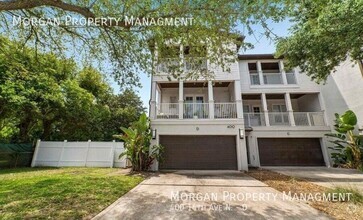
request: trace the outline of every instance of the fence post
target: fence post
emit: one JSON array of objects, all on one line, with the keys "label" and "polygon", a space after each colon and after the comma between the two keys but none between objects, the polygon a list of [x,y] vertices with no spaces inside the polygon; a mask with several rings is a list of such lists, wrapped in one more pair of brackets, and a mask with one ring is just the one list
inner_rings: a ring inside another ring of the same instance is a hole
[{"label": "fence post", "polygon": [[67,142],[67,140],[64,140],[62,148],[58,162],[57,167],[61,166],[60,165],[61,160],[63,155],[64,149]]},{"label": "fence post", "polygon": [[115,148],[116,143],[114,139],[113,141],[111,151],[110,155],[111,153],[111,163],[110,161],[111,165],[110,163],[110,168],[113,168],[114,164]]},{"label": "fence post", "polygon": [[38,155],[39,147],[41,141],[39,138],[36,143],[35,149],[31,164],[31,167],[34,167],[35,165],[36,160]]},{"label": "fence post", "polygon": [[91,140],[88,140],[87,150],[85,160],[84,166],[86,167],[87,165],[88,157],[91,143]]}]

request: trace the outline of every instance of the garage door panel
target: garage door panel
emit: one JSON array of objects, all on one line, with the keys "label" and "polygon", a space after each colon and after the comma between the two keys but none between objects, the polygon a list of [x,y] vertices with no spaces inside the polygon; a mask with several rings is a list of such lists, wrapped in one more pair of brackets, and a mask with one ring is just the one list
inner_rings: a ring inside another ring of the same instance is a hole
[{"label": "garage door panel", "polygon": [[235,170],[237,169],[236,138],[235,136],[160,136],[160,144],[165,147],[164,156],[164,162],[160,166],[161,169],[230,169]]},{"label": "garage door panel", "polygon": [[320,140],[317,138],[258,138],[258,144],[260,160],[260,165],[263,166],[320,166],[325,165],[323,155],[321,149]]}]

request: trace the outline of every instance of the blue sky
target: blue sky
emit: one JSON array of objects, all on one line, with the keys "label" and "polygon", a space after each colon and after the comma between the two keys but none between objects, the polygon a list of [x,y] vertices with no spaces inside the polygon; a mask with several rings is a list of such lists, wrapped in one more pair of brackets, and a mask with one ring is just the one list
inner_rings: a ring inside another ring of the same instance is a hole
[{"label": "blue sky", "polygon": [[[239,51],[240,54],[258,54],[275,53],[275,47],[274,43],[264,37],[263,33],[263,29],[259,26],[255,26],[254,29],[255,33],[254,36],[250,36],[245,33],[246,37],[245,41],[254,44],[254,48],[246,51]],[[146,109],[148,109],[148,104],[150,97],[150,88],[151,84],[150,79],[145,73],[140,73],[140,80],[142,87],[136,89],[141,98]],[[292,24],[288,21],[284,21],[279,23],[275,23],[269,22],[269,26],[272,31],[279,36],[288,36],[288,29]],[[115,83],[113,86],[115,92],[119,91],[119,87]],[[239,29],[243,32],[243,27],[240,25]]]}]

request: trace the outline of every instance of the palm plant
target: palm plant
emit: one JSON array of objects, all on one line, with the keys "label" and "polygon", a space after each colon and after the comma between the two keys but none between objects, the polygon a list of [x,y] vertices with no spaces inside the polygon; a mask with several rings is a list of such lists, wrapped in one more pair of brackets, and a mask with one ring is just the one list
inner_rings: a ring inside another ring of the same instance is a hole
[{"label": "palm plant", "polygon": [[124,141],[125,150],[119,157],[127,156],[126,157],[131,162],[133,171],[141,171],[148,170],[152,164],[155,160],[159,161],[162,159],[161,156],[163,149],[161,145],[157,145],[151,146],[151,140],[152,136],[150,128],[150,122],[148,118],[145,113],[140,116],[139,120],[135,122],[128,128],[123,127],[121,128],[124,133],[123,135],[116,135],[115,137],[119,138]]},{"label": "palm plant", "polygon": [[357,122],[357,118],[354,112],[348,109],[343,115],[335,114],[336,118],[335,123],[335,129],[336,133],[328,134],[326,135],[335,139],[329,142],[336,144],[335,146],[329,148],[335,151],[330,154],[334,160],[335,165],[342,167],[359,169],[363,169],[363,160],[362,162],[363,148],[362,135],[356,134],[355,129]]}]

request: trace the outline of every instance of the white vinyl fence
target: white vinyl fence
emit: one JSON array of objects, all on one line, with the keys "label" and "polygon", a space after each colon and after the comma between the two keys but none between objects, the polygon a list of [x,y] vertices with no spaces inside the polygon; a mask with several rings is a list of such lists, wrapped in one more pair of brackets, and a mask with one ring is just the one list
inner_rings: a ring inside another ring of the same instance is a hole
[{"label": "white vinyl fence", "polygon": [[70,166],[81,167],[126,167],[126,159],[124,158],[119,159],[119,155],[124,151],[123,142],[94,142],[90,141],[86,142],[71,142],[63,141],[65,142],[42,141],[38,140],[33,157],[31,167],[41,166],[62,167]]}]

